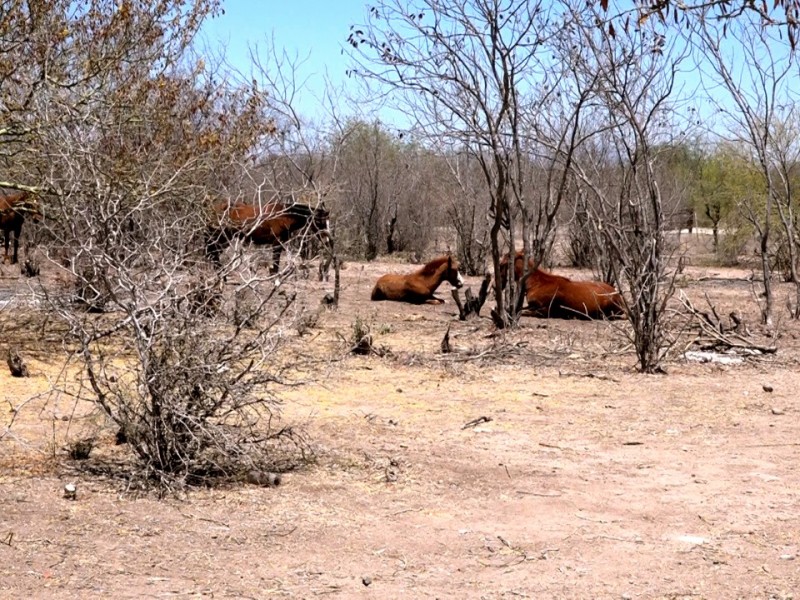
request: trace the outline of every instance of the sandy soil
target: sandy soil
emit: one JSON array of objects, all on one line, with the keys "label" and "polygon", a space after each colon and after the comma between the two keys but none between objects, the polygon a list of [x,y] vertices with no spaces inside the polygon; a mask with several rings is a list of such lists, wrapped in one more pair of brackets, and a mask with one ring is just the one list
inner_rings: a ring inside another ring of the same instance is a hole
[{"label": "sandy soil", "polygon": [[[800,597],[800,505],[799,325],[783,319],[778,354],[728,366],[687,362],[677,354],[666,363],[668,375],[644,376],[634,371],[635,358],[617,324],[529,320],[515,333],[497,337],[487,319],[464,323],[454,319],[454,304],[421,307],[364,301],[379,273],[412,268],[398,263],[351,264],[343,272],[343,298],[339,312],[323,312],[315,329],[296,342],[336,357],[315,383],[285,393],[284,421],[301,424],[318,452],[317,464],[285,476],[279,488],[249,486],[193,491],[186,498],[161,500],[121,494],[118,483],[73,473],[59,442],[72,424],[70,408],[34,397],[19,414],[11,433],[0,442],[0,598],[150,598],[173,597],[263,598],[328,596],[346,598],[743,598],[784,599]],[[20,345],[34,371],[29,379],[12,379],[0,368],[0,432],[12,415],[8,408],[48,388],[64,357],[57,341],[18,329],[0,341]],[[744,270],[689,268],[681,289],[699,303],[706,292],[723,314],[739,308],[757,334],[757,309]],[[347,336],[357,315],[370,324],[377,343],[393,351],[386,357],[344,357],[337,333]],[[439,342],[449,323],[457,355],[439,356]],[[305,296],[313,306],[331,286],[307,282]],[[78,500],[64,500],[61,488],[69,480],[78,484]],[[6,267],[0,286],[24,286]],[[466,423],[481,417],[492,419],[464,429]],[[113,431],[102,442],[111,447]]]}]

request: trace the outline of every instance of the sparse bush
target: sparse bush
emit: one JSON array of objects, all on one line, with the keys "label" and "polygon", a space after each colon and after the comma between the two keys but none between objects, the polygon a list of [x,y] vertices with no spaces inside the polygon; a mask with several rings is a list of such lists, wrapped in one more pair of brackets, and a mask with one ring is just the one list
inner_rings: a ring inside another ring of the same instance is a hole
[{"label": "sparse bush", "polygon": [[[7,34],[0,62],[16,65],[13,87],[4,79],[3,151],[18,172],[37,179],[46,203],[42,224],[47,240],[70,260],[52,262],[60,277],[43,283],[46,302],[68,327],[66,343],[72,355],[52,393],[92,403],[122,432],[135,459],[136,479],[168,489],[225,478],[236,480],[246,471],[273,468],[284,459],[273,453],[275,441],[303,442],[290,428],[275,429],[275,387],[286,375],[276,353],[295,326],[294,293],[287,278],[279,286],[243,262],[244,249],[235,247],[217,271],[209,268],[201,242],[208,225],[208,205],[227,197],[226,182],[259,181],[266,191],[282,191],[278,174],[269,180],[253,172],[260,157],[278,155],[284,140],[278,133],[274,90],[253,81],[239,82],[220,65],[201,60],[189,50],[204,20],[218,9],[216,0],[156,0],[145,3],[89,3],[57,2],[33,16],[27,3],[11,3],[1,18]],[[65,302],[63,280],[73,294]]]},{"label": "sparse bush", "polygon": [[372,339],[370,325],[358,314],[352,323],[351,336],[350,340],[353,353],[358,354],[369,354],[372,347]]}]

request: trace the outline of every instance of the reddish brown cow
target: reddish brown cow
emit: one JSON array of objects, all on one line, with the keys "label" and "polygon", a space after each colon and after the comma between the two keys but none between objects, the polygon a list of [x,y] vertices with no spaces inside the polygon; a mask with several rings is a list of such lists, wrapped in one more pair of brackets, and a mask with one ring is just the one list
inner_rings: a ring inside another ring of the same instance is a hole
[{"label": "reddish brown cow", "polygon": [[[603,282],[587,281],[573,281],[565,277],[546,272],[536,267],[529,257],[528,268],[529,273],[525,278],[525,293],[527,308],[522,313],[523,315],[546,318],[609,319],[625,318],[624,300],[613,287]],[[518,252],[515,258],[515,280],[522,278],[523,253]],[[507,255],[501,260],[499,279],[504,286],[509,261]]]},{"label": "reddish brown cow", "polygon": [[257,245],[270,245],[273,249],[273,260],[270,270],[273,274],[278,272],[280,256],[284,246],[292,236],[305,229],[314,234],[329,237],[329,212],[322,206],[315,209],[305,204],[273,202],[260,207],[241,203],[221,203],[214,207],[216,222],[209,230],[206,245],[206,254],[219,266],[221,254],[234,238],[238,237]]},{"label": "reddish brown cow", "polygon": [[463,284],[463,278],[460,273],[458,261],[448,255],[435,259],[413,273],[405,275],[395,274],[386,274],[379,278],[372,292],[371,299],[374,301],[389,300],[419,304],[428,303],[441,305],[444,301],[433,294],[443,281],[447,281],[456,288],[460,288]]},{"label": "reddish brown cow", "polygon": [[30,217],[34,222],[38,222],[42,216],[38,203],[35,197],[28,192],[15,190],[11,191],[0,192],[0,229],[4,234],[4,263],[9,260],[9,248],[12,233],[14,237],[13,254],[11,261],[15,265],[18,261],[18,249],[22,226],[26,217]]}]

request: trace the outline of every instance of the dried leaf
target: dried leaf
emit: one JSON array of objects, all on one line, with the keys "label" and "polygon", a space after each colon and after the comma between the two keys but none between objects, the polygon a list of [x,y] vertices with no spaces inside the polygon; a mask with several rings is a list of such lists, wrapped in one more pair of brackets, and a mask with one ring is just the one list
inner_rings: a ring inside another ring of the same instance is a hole
[{"label": "dried leaf", "polygon": [[603,11],[607,11],[608,7],[608,0],[600,0],[600,5]]}]

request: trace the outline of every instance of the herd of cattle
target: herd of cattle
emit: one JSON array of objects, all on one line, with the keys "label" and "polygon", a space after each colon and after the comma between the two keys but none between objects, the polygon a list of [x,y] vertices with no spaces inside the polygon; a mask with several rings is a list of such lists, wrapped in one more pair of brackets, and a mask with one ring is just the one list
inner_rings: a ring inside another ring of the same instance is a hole
[{"label": "herd of cattle", "polygon": [[[206,254],[212,262],[219,264],[222,252],[236,238],[258,245],[269,245],[273,251],[271,271],[277,273],[281,252],[285,245],[297,232],[306,231],[325,241],[331,249],[333,241],[330,231],[328,211],[322,206],[315,208],[299,203],[273,202],[259,207],[242,203],[222,203],[213,207],[214,217],[206,235]],[[588,281],[576,281],[540,270],[530,258],[525,269],[523,253],[518,252],[514,261],[514,279],[524,286],[527,305],[523,315],[550,318],[612,319],[625,317],[624,303],[619,293],[607,283]],[[433,294],[444,281],[459,289],[464,283],[457,260],[451,256],[443,256],[433,260],[414,272],[406,274],[386,274],[379,278],[371,294],[372,301],[388,300],[418,304],[444,302]],[[25,217],[37,221],[43,218],[39,203],[34,194],[15,190],[0,193],[0,227],[4,234],[4,262],[18,263],[19,239]],[[498,277],[504,286],[510,260],[507,254],[501,261]],[[9,257],[9,246],[13,234],[13,255]]]}]

